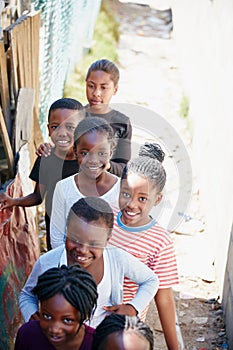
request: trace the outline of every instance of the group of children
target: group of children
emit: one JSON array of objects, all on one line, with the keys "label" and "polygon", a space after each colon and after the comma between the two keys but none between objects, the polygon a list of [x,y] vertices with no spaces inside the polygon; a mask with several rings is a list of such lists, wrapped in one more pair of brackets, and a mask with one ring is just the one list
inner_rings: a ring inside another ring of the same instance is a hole
[{"label": "group of children", "polygon": [[[149,304],[153,298],[156,304],[168,349],[178,350],[178,343],[176,331],[176,313],[172,287],[179,282],[174,245],[169,233],[150,216],[151,209],[161,201],[163,188],[166,181],[166,174],[162,164],[164,153],[158,144],[145,143],[140,149],[138,158],[131,159],[131,145],[132,127],[128,117],[110,108],[109,103],[118,88],[119,70],[113,62],[104,59],[95,62],[90,66],[86,78],[86,94],[89,105],[84,107],[74,99],[60,99],[51,105],[48,120],[48,128],[54,147],[49,144],[42,145],[37,151],[38,157],[31,172],[30,176],[36,183],[34,192],[23,198],[12,198],[2,193],[0,198],[2,209],[15,205],[28,206],[40,204],[46,195],[45,203],[48,252],[39,257],[19,297],[20,308],[26,323],[20,329],[16,337],[15,349],[38,349],[42,347],[46,349],[92,349],[109,349],[114,345],[116,349],[137,349],[131,344],[136,344],[138,349],[153,349],[153,334],[144,322]],[[41,341],[40,345],[35,343],[36,334]]]}]

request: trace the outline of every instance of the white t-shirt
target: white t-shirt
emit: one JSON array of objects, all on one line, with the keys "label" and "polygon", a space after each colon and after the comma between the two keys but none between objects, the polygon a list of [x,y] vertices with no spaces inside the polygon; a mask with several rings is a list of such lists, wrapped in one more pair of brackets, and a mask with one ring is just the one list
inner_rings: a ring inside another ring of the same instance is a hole
[{"label": "white t-shirt", "polygon": [[[71,207],[77,201],[81,198],[86,197],[79,190],[75,182],[75,178],[76,174],[57,182],[53,196],[52,211],[50,225],[50,234],[52,249],[57,247],[65,242],[66,222],[67,217]],[[108,202],[110,206],[114,207],[118,207],[118,201],[120,189],[120,178],[114,175],[116,177],[117,181],[109,191],[100,197]]]},{"label": "white t-shirt", "polygon": [[90,327],[96,328],[97,326],[108,314],[103,308],[103,306],[111,306],[110,300],[112,288],[111,274],[109,268],[109,261],[107,253],[106,255],[106,251],[105,249],[103,253],[104,267],[104,273],[103,277],[101,281],[98,285],[97,287],[98,297],[98,305],[92,317],[90,322],[88,321],[87,320],[86,324],[92,326]]}]

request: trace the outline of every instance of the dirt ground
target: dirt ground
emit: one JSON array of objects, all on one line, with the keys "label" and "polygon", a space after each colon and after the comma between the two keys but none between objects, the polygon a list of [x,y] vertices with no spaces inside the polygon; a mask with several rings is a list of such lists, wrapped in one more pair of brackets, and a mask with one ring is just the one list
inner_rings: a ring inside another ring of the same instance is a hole
[{"label": "dirt ground", "polygon": [[[129,2],[113,0],[109,4],[120,24],[120,38],[118,50],[120,71],[121,75],[119,89],[114,102],[121,102],[143,106],[152,110],[166,118],[181,136],[191,157],[192,149],[190,134],[185,121],[178,116],[182,99],[184,95],[180,70],[177,58],[172,30],[172,20],[170,11],[160,11],[155,8],[156,1]],[[178,321],[181,333],[181,348],[188,350],[220,349],[226,338],[221,305],[219,301],[219,288],[214,276],[214,269],[210,262],[204,266],[198,258],[199,250],[205,239],[204,219],[199,211],[198,200],[198,181],[193,178],[193,189],[191,203],[186,220],[179,226],[174,235],[180,278],[180,284],[174,291],[177,310]],[[152,303],[148,314],[147,321],[153,328],[155,332],[155,350],[161,350],[166,349],[163,335],[156,310]],[[133,137],[138,137],[134,133]]]}]

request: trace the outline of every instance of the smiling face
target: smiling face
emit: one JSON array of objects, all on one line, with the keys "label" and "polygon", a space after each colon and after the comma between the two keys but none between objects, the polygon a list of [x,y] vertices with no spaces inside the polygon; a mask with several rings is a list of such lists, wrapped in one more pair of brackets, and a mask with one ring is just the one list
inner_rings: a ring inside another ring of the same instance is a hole
[{"label": "smiling face", "polygon": [[74,137],[74,131],[80,119],[77,111],[66,109],[57,109],[51,111],[49,121],[48,127],[49,135],[56,147],[55,149],[55,153],[59,158],[59,156],[64,157],[64,154],[71,153],[74,155],[73,149]]},{"label": "smiling face", "polygon": [[98,71],[92,71],[89,76],[86,82],[86,96],[90,107],[98,112],[98,110],[101,114],[101,110],[105,107],[107,108],[108,105],[113,95],[115,95],[117,91],[118,87],[119,86],[115,86],[110,74],[100,70],[96,70]]},{"label": "smiling face", "polygon": [[108,336],[104,345],[99,347],[99,350],[150,350],[150,345],[148,340],[144,337],[137,334],[133,332],[128,331],[126,332],[117,332],[113,333]]},{"label": "smiling face", "polygon": [[92,131],[94,132],[87,133],[80,137],[76,146],[75,151],[80,168],[81,171],[88,177],[94,179],[98,178],[105,170],[107,167],[112,154],[110,141],[109,142],[106,134],[96,131]]},{"label": "smiling face", "polygon": [[55,348],[59,348],[61,346],[65,344],[76,342],[76,337],[78,337],[80,324],[80,316],[78,311],[65,299],[63,295],[59,294],[55,294],[54,296],[46,300],[41,302],[40,307],[40,325],[43,332],[47,337],[50,342]]},{"label": "smiling face", "polygon": [[69,220],[67,228],[66,245],[67,257],[69,265],[74,264],[79,264],[90,272],[90,269],[94,268],[94,265],[102,261],[104,248],[107,244],[109,237],[110,231],[109,227],[106,226],[106,222],[102,219],[97,220],[95,221],[87,222],[80,218],[75,215]]},{"label": "smiling face", "polygon": [[156,187],[152,185],[150,181],[144,177],[133,173],[129,173],[126,179],[122,180],[121,185],[119,200],[119,206],[122,213],[122,217],[121,217],[123,224],[131,227],[135,227],[145,225],[151,221],[149,214],[153,206],[158,204],[162,197],[161,193],[158,193]]}]

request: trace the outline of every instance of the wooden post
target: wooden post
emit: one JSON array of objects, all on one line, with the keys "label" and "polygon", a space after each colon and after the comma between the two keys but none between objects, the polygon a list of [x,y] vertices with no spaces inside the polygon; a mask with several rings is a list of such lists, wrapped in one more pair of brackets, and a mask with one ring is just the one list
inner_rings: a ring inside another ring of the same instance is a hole
[{"label": "wooden post", "polygon": [[7,64],[6,55],[4,47],[4,44],[2,40],[0,40],[0,92],[2,109],[7,129],[9,136],[11,133],[11,124],[10,101],[9,88],[9,84],[7,70]]},{"label": "wooden post", "polygon": [[0,135],[2,139],[3,144],[7,160],[7,161],[9,172],[10,177],[13,177],[14,173],[14,158],[11,145],[6,127],[5,121],[2,113],[2,109],[0,107]]}]

